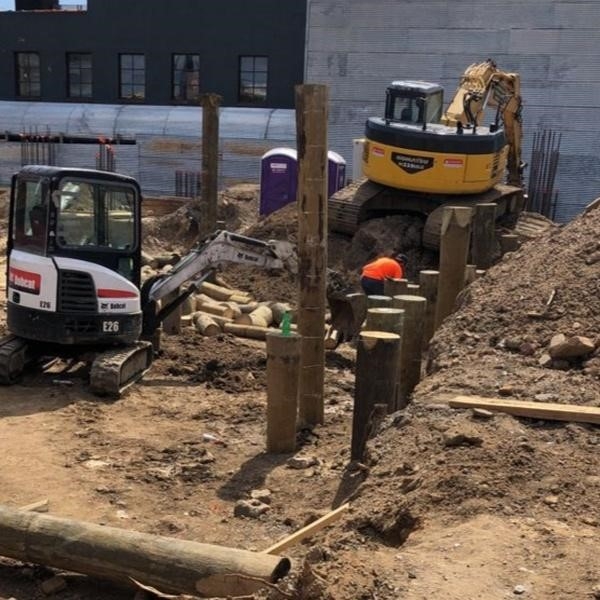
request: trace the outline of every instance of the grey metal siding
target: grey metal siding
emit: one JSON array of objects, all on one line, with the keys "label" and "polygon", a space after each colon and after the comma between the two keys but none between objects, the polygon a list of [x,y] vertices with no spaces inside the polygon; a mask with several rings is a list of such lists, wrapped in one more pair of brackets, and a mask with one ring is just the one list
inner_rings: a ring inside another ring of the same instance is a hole
[{"label": "grey metal siding", "polygon": [[450,2],[427,0],[308,0],[306,64],[305,82],[327,84],[330,89],[329,146],[348,160],[348,172],[352,172],[352,138],[362,136],[366,117],[383,113],[385,88],[393,79],[422,79],[438,82],[445,87],[447,102],[453,94],[461,74],[469,64],[492,57],[503,70],[519,72],[522,82],[524,134],[523,159],[530,161],[533,132],[537,129],[551,129],[562,135],[561,154],[555,186],[559,196],[557,219],[567,221],[600,193],[600,2],[571,0],[521,0],[491,1],[457,0]]}]

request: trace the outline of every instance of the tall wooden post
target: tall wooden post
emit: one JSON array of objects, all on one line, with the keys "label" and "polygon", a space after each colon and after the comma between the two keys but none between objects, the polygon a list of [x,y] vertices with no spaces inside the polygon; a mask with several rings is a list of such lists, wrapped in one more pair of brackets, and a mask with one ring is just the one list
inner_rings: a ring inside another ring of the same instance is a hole
[{"label": "tall wooden post", "polygon": [[438,287],[438,296],[436,314],[436,330],[448,314],[453,313],[456,297],[464,286],[465,274],[470,240],[472,208],[466,207],[445,207],[442,221],[440,251],[440,271]]},{"label": "tall wooden post", "polygon": [[421,359],[424,315],[426,304],[426,299],[420,296],[403,295],[394,297],[394,306],[404,310],[404,321],[401,346],[400,371],[397,376],[398,382],[397,390],[396,409],[404,408],[408,403],[414,387],[419,383],[421,374]]},{"label": "tall wooden post", "polygon": [[473,217],[473,226],[471,252],[471,260],[479,269],[487,269],[492,265],[495,241],[495,225],[497,205],[493,203],[481,203],[476,205]]},{"label": "tall wooden post", "polygon": [[324,423],[324,370],[325,358],[324,329],[326,301],[327,243],[327,150],[328,88],[323,85],[308,84],[295,87],[298,164],[298,179],[297,200],[298,222],[299,288],[298,332],[302,337],[301,368],[299,384],[299,421],[304,425],[314,425]]},{"label": "tall wooden post", "polygon": [[267,364],[267,438],[266,447],[268,453],[280,453],[293,452],[296,447],[296,431],[298,387],[301,344],[301,337],[293,332],[288,335],[278,332],[266,334]]},{"label": "tall wooden post", "polygon": [[419,272],[420,295],[426,299],[426,304],[423,325],[423,340],[422,347],[426,349],[435,331],[435,319],[437,303],[438,283],[439,271],[433,270],[424,270]]},{"label": "tall wooden post", "polygon": [[394,410],[396,383],[396,374],[398,362],[398,354],[400,350],[400,336],[394,333],[375,331],[362,331],[359,336],[357,351],[356,366],[355,396],[352,429],[351,460],[363,460],[365,445],[369,435],[369,425],[376,403],[387,404],[390,412]]},{"label": "tall wooden post", "polygon": [[216,229],[218,196],[218,159],[219,137],[219,109],[221,98],[218,94],[209,93],[202,96],[202,154],[201,193],[205,222],[199,224],[204,235],[210,234]]}]

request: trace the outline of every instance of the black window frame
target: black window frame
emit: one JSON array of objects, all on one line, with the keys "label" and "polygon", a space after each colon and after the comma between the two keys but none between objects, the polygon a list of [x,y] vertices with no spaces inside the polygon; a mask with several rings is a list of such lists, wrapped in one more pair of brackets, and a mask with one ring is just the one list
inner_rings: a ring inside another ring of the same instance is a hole
[{"label": "black window frame", "polygon": [[[143,103],[146,99],[146,57],[144,53],[120,53],[118,57],[119,61],[119,99],[124,101],[133,102],[138,102]],[[135,60],[139,58],[143,58],[143,67],[135,66]],[[141,71],[142,75],[143,83],[134,81]],[[131,82],[124,82],[124,76],[127,72],[131,77]],[[142,92],[141,96],[136,96],[136,88],[141,88]],[[132,59],[130,66],[124,64],[124,59]],[[130,92],[125,94],[126,89]]]},{"label": "black window frame", "polygon": [[[31,51],[17,51],[15,55],[16,98],[33,98],[37,99],[41,98],[41,58],[39,52]],[[37,65],[32,65],[30,61],[33,56],[37,61]],[[37,93],[32,93],[31,89],[37,84]],[[21,58],[27,58],[26,64],[22,64]],[[28,93],[24,93],[26,88],[28,89]]]},{"label": "black window frame", "polygon": [[[93,98],[93,60],[92,53],[86,52],[68,52],[66,55],[67,69],[67,98],[76,100],[85,99],[89,100]],[[83,65],[83,60],[78,63],[72,59],[78,58],[86,57],[89,61],[89,66]],[[79,82],[73,82],[73,76],[75,74],[79,75]],[[85,86],[89,86],[89,92],[87,95],[83,90]],[[74,93],[75,87],[79,87],[79,93]]]},{"label": "black window frame", "polygon": [[[238,103],[245,105],[263,105],[267,102],[268,96],[268,81],[269,57],[265,55],[240,55],[238,65]],[[257,60],[265,61],[266,64],[264,69],[257,67]],[[243,63],[249,59],[253,62],[250,69]],[[257,76],[264,74],[264,83],[257,81]],[[264,95],[260,95],[256,93],[258,89],[264,90]],[[252,80],[249,84],[245,83],[245,79]],[[245,89],[251,89],[249,93],[244,92]]]},{"label": "black window frame", "polygon": [[[200,55],[189,53],[172,53],[172,69],[171,98],[173,102],[178,103],[187,104],[192,103],[196,104],[200,102],[201,97],[200,88]],[[192,81],[178,82],[178,77],[187,76],[191,76]],[[182,68],[177,65],[178,61],[182,59],[185,61],[186,65]],[[191,68],[187,67],[187,62],[191,59],[193,64]],[[188,89],[191,87],[192,92],[191,97],[188,97]],[[196,80],[193,81],[195,75]]]}]

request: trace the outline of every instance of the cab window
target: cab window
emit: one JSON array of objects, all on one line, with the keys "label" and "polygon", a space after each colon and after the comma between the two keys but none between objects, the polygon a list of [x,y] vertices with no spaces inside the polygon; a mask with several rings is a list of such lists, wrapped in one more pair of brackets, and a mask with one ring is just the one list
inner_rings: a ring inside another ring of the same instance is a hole
[{"label": "cab window", "polygon": [[117,250],[132,250],[136,244],[135,213],[136,208],[134,191],[129,187],[107,185],[103,183],[80,181],[65,179],[61,183],[57,193],[58,214],[57,223],[57,239],[59,246],[66,247],[80,246],[106,248]]},{"label": "cab window", "polygon": [[13,218],[12,241],[15,248],[41,254],[45,254],[48,235],[48,204],[45,184],[41,181],[32,181],[22,180],[17,183],[15,201],[13,207]]}]

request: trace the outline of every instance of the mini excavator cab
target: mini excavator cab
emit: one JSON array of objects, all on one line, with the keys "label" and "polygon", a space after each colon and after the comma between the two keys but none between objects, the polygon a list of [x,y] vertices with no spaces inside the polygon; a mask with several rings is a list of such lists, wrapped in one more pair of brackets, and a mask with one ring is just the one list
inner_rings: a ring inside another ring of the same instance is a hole
[{"label": "mini excavator cab", "polygon": [[[7,322],[11,332],[27,339],[66,344],[94,342],[124,342],[138,339],[141,323],[138,288],[140,283],[140,208],[141,196],[138,184],[131,178],[119,174],[81,169],[69,169],[46,166],[26,166],[12,177],[8,249]],[[102,322],[102,305],[127,304],[133,301],[137,304],[120,317],[111,318],[109,327]],[[131,316],[136,323],[125,322]]]}]

